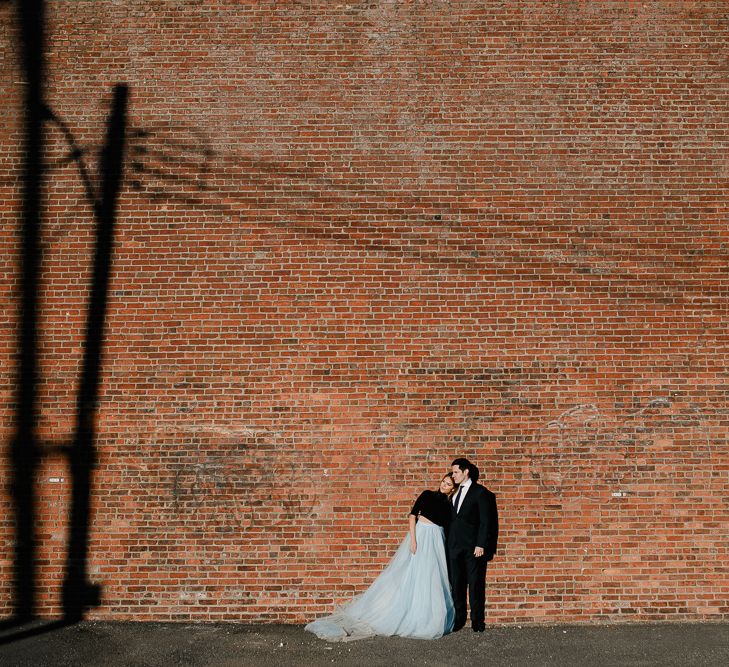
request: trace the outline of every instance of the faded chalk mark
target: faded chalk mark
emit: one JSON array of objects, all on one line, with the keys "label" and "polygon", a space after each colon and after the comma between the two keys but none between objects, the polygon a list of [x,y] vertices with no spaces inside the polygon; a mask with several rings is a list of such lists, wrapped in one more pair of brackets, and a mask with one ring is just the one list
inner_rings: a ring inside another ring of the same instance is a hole
[{"label": "faded chalk mark", "polygon": [[595,404],[582,404],[572,407],[544,425],[536,434],[534,448],[529,458],[529,471],[544,491],[563,499],[605,501],[611,498],[624,498],[643,491],[644,484],[651,484],[652,493],[659,493],[654,489],[672,484],[679,469],[683,467],[685,476],[712,475],[705,467],[705,461],[711,458],[711,439],[705,416],[697,406],[665,397],[655,397],[637,409],[624,414],[601,411]]}]

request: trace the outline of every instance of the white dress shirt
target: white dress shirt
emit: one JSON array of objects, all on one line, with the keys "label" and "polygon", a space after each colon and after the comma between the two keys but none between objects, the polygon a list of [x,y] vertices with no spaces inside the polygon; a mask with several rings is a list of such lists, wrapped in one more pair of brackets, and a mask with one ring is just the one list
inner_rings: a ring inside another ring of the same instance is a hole
[{"label": "white dress shirt", "polygon": [[[460,495],[458,499],[458,505],[455,509],[457,514],[459,512],[462,505],[465,497],[473,481],[469,478],[464,482],[460,485],[459,489],[460,491]],[[455,505],[455,497],[454,499],[454,507]]]}]

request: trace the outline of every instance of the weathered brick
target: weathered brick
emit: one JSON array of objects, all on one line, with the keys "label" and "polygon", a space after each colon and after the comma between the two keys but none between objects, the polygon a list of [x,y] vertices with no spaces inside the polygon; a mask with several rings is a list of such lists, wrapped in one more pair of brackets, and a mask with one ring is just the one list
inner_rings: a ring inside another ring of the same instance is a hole
[{"label": "weathered brick", "polygon": [[[47,103],[72,132],[90,172],[95,173],[114,83],[127,82],[130,92],[129,143],[118,213],[104,351],[91,524],[90,578],[102,588],[94,619],[305,621],[367,587],[403,538],[409,505],[424,486],[433,488],[455,454],[472,457],[501,503],[501,549],[488,574],[489,619],[496,623],[727,619],[728,504],[728,165],[727,161],[729,24],[725,2],[506,2],[230,3],[70,2],[48,3]],[[61,446],[72,436],[94,241],[92,207],[60,127],[47,124],[47,174],[42,243],[39,434],[46,451],[38,473],[39,603],[43,616],[59,614],[71,478]],[[23,86],[13,2],[0,5],[3,105],[0,109],[0,301],[0,434],[6,444],[12,435],[19,298]],[[0,463],[0,609],[10,614],[12,571],[11,469],[6,447]]]}]

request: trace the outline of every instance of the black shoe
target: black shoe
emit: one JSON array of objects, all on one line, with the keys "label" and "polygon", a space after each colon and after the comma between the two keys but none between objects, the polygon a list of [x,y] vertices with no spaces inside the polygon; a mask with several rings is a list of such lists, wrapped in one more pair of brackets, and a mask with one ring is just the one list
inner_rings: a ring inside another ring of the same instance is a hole
[{"label": "black shoe", "polygon": [[465,625],[465,622],[461,622],[459,623],[454,625],[452,632],[457,632],[462,629]]},{"label": "black shoe", "polygon": [[475,632],[484,632],[485,630],[485,625],[475,625],[477,626],[473,626],[472,629]]}]

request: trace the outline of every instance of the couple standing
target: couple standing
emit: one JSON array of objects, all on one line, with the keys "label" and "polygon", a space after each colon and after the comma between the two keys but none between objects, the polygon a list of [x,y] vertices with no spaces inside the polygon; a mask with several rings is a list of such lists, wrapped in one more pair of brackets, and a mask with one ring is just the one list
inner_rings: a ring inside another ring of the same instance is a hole
[{"label": "couple standing", "polygon": [[467,613],[467,599],[470,606],[472,630],[480,633],[485,627],[485,580],[487,565],[496,552],[498,536],[498,517],[495,495],[478,483],[479,469],[466,458],[457,458],[452,463],[451,470],[441,481],[438,491],[425,490],[416,501],[409,515],[410,530],[388,565],[367,590],[333,614],[308,624],[305,629],[328,641],[352,640],[376,635],[399,636],[434,639],[459,630],[465,625]]}]

